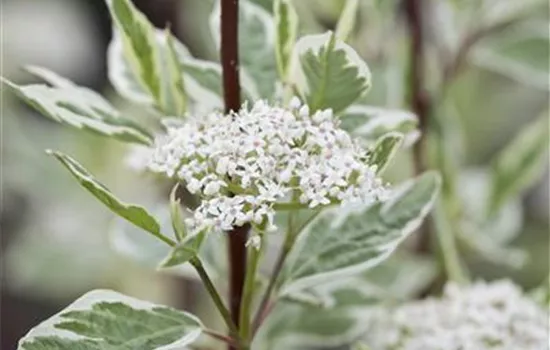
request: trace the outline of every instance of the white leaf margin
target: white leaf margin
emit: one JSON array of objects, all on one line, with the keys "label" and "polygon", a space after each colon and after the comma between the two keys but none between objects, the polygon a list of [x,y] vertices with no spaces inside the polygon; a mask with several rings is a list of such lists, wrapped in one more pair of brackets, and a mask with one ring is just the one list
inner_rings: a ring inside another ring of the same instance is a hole
[{"label": "white leaf margin", "polygon": [[[300,62],[300,58],[310,50],[317,54],[321,48],[327,46],[330,42],[334,34],[331,30],[323,34],[307,35],[300,38],[295,44],[290,63],[290,71],[293,78],[293,82],[304,95],[310,93],[310,88]],[[333,51],[337,51],[341,50],[345,52],[349,65],[357,67],[359,73],[357,78],[365,78],[367,85],[362,95],[366,94],[372,85],[372,74],[367,64],[354,49],[338,38],[334,38],[334,44]]]},{"label": "white leaf margin", "polygon": [[[420,179],[428,176],[432,177],[433,185],[434,189],[429,201],[425,203],[416,219],[410,220],[405,227],[401,229],[401,236],[397,239],[385,245],[377,247],[382,253],[377,258],[371,259],[359,264],[323,273],[319,273],[292,281],[283,287],[279,293],[281,297],[312,287],[326,283],[333,279],[340,279],[363,272],[377,265],[389,257],[403,241],[421,225],[424,219],[431,210],[439,194],[442,180],[440,175],[434,171],[428,171],[417,178],[408,180],[395,188],[389,199],[383,203],[379,213],[382,215],[391,211],[393,205],[399,201],[401,197],[414,187],[415,183]],[[348,207],[329,209],[310,223],[308,227],[314,227],[316,222],[326,215],[333,215],[331,228],[336,228],[346,220],[350,212],[356,213],[368,210],[372,203],[363,205]],[[294,249],[298,249],[305,243],[309,231],[299,237]]]},{"label": "white leaf margin", "polygon": [[[412,112],[406,110],[354,104],[347,108],[344,112],[344,114],[363,114],[371,117],[362,125],[352,132],[356,136],[367,136],[373,133],[376,129],[383,128],[390,130],[394,130],[404,123],[410,122],[416,125],[419,123],[417,115]],[[406,133],[403,143],[405,147],[411,147],[421,136],[420,132],[416,129]]]},{"label": "white leaf margin", "polygon": [[[153,105],[155,101],[148,91],[141,84],[134,75],[131,69],[123,59],[125,57],[124,52],[124,44],[121,35],[118,30],[114,29],[112,38],[107,49],[107,62],[109,66],[107,70],[108,78],[111,83],[119,94],[128,100],[149,105]],[[155,29],[154,34],[156,44],[159,50],[164,49],[168,50],[167,36],[165,31],[159,29]],[[188,48],[178,41],[174,41],[176,52],[184,57],[192,57]],[[135,78],[135,82],[139,87],[141,91],[136,91],[134,87],[130,85],[128,79],[125,75],[126,72],[132,74],[132,78]]]},{"label": "white leaf margin", "polygon": [[[55,325],[66,321],[60,316],[69,311],[91,310],[92,306],[98,303],[107,302],[120,302],[139,310],[151,310],[156,307],[165,307],[159,305],[127,296],[111,290],[99,289],[86,293],[61,311],[30,330],[18,343],[18,349],[21,349],[23,343],[32,341],[34,338],[46,336],[57,336],[65,339],[74,340],[82,340],[91,338],[76,334],[68,330],[56,328]],[[200,326],[198,328],[173,343],[156,348],[155,350],[173,350],[184,346],[196,340],[202,332],[203,325],[197,317],[188,313],[184,314],[195,322]]]}]

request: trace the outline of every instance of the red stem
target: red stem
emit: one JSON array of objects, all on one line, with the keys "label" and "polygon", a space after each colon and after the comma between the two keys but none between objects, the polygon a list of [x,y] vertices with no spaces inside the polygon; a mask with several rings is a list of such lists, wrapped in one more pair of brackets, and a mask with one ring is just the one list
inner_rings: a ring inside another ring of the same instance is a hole
[{"label": "red stem", "polygon": [[[238,12],[239,4],[238,0],[221,0],[221,60],[223,72],[223,80],[225,111],[226,113],[237,112],[240,107],[239,55],[238,52]],[[242,227],[236,227],[228,232],[229,274],[229,289],[230,295],[229,300],[231,316],[234,323],[239,327],[240,310],[246,271],[246,262],[247,258],[245,245],[250,227],[246,225]],[[228,346],[230,350],[237,349],[232,346]]]},{"label": "red stem", "polygon": [[238,39],[238,0],[221,0],[221,61],[223,72],[223,81],[225,109],[226,113],[235,112],[239,110],[240,106],[240,91],[239,68]]}]

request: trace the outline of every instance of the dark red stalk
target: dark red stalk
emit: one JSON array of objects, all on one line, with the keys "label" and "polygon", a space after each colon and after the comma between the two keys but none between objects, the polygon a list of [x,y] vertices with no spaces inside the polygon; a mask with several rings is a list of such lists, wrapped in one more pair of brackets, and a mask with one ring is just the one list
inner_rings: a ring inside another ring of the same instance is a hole
[{"label": "dark red stalk", "polygon": [[225,110],[227,114],[233,111],[238,111],[240,107],[240,90],[239,67],[238,40],[238,0],[221,0],[221,61],[223,72],[223,81]]},{"label": "dark red stalk", "polygon": [[[238,0],[221,0],[221,61],[223,72],[223,80],[225,111],[227,113],[239,111],[240,106],[239,56],[238,51],[238,12],[239,4]],[[236,227],[228,233],[229,275],[229,288],[230,296],[229,300],[231,316],[234,323],[239,327],[239,321],[241,304],[246,268],[246,250],[245,246],[249,229],[247,225],[242,227]],[[235,349],[235,348],[229,345],[229,349]]]}]

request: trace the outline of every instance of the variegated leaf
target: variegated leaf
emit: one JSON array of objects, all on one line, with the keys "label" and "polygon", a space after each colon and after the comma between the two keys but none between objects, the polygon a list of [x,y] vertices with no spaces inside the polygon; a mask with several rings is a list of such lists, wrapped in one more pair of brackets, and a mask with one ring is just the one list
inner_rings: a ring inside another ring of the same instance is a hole
[{"label": "variegated leaf", "polygon": [[2,82],[24,101],[44,115],[60,123],[123,141],[145,144],[151,144],[152,136],[143,128],[136,123],[122,117],[112,105],[100,95],[89,89],[80,87],[50,71],[43,68],[31,67],[29,71],[50,83],[54,86],[38,84],[27,85],[21,86],[2,78]]},{"label": "variegated leaf", "polygon": [[337,114],[343,111],[356,100],[367,92],[371,85],[371,74],[367,65],[351,47],[335,37],[331,31],[324,34],[303,36],[297,43],[294,50],[291,65],[292,82],[304,101],[305,100],[312,110],[331,108]]},{"label": "variegated leaf", "polygon": [[440,177],[436,173],[428,172],[414,180],[408,181],[397,188],[389,199],[383,203],[330,210],[324,213],[308,226],[305,233],[294,248],[285,268],[282,290],[283,295],[329,281],[339,277],[353,275],[368,270],[388,258],[401,242],[416,230],[432,207],[440,187]]},{"label": "variegated leaf", "polygon": [[109,189],[95,179],[91,174],[72,158],[60,152],[49,151],[47,152],[58,159],[77,180],[81,185],[100,201],[115,213],[125,219],[144,230],[152,234],[161,240],[171,243],[160,231],[160,226],[156,219],[152,216],[142,207],[122,202],[111,193]]},{"label": "variegated leaf", "polygon": [[84,295],[59,313],[35,327],[20,340],[17,350],[74,350],[125,349],[159,350],[178,349],[194,342],[200,335],[203,327],[199,319],[188,313],[179,311],[165,306],[157,305],[136,299],[109,290],[95,290]]},{"label": "variegated leaf", "polygon": [[402,134],[396,132],[392,132],[383,136],[377,140],[370,154],[369,159],[369,164],[376,166],[376,173],[382,173],[390,162],[401,145],[404,138]]},{"label": "variegated leaf", "polygon": [[291,0],[275,0],[273,5],[274,9],[274,15],[276,30],[276,35],[275,50],[277,62],[277,66],[280,78],[284,81],[286,80],[292,52],[296,41],[298,30],[298,17]]},{"label": "variegated leaf", "polygon": [[351,33],[355,25],[356,19],[358,15],[359,6],[359,0],[347,0],[336,27],[336,35],[340,40],[346,41]]}]

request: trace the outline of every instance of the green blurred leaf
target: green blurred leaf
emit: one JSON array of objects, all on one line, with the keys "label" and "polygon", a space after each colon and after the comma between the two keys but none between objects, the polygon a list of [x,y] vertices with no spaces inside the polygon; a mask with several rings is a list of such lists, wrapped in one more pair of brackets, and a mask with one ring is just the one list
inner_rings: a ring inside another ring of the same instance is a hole
[{"label": "green blurred leaf", "polygon": [[547,16],[540,18],[532,16],[487,38],[478,45],[469,56],[472,62],[482,68],[500,75],[531,88],[540,89],[546,91],[550,90],[550,84],[547,78],[549,69],[548,64],[550,57],[550,36],[548,30],[548,21]]},{"label": "green blurred leaf", "polygon": [[547,13],[548,9],[548,3],[544,0],[524,0],[520,1],[512,0],[486,0],[478,2],[474,1],[472,4],[480,3],[482,8],[477,8],[481,15],[479,22],[486,26],[493,26],[512,21],[523,19],[541,12]]},{"label": "green blurred leaf", "polygon": [[276,29],[276,35],[275,50],[277,62],[277,66],[281,80],[285,81],[288,74],[288,66],[289,66],[292,53],[297,37],[299,20],[295,9],[292,3],[292,0],[274,0],[274,17]]},{"label": "green blurred leaf", "polygon": [[367,345],[364,343],[360,342],[353,344],[350,350],[371,350],[371,348]]},{"label": "green blurred leaf", "polygon": [[60,152],[48,151],[48,153],[54,156],[63,164],[82,186],[115,213],[139,227],[149,232],[161,240],[171,244],[173,243],[160,232],[160,226],[156,219],[149,214],[143,207],[125,203],[116,198],[106,187],[95,179],[91,174],[72,158]]},{"label": "green blurred leaf", "polygon": [[362,140],[368,144],[373,144],[377,139],[390,132],[398,132],[404,134],[404,142],[405,146],[410,146],[419,138],[418,123],[418,118],[414,113],[404,110],[390,109],[365,105],[355,104],[346,109],[340,117],[342,128]]},{"label": "green blurred leaf", "polygon": [[520,234],[523,223],[523,207],[519,197],[510,198],[495,212],[491,216],[487,211],[487,204],[490,198],[492,187],[492,175],[489,169],[469,169],[459,174],[457,188],[462,189],[458,192],[461,202],[462,214],[460,220],[460,228],[458,238],[467,248],[491,263],[518,268],[525,264],[526,253],[518,249],[509,248],[508,244]]},{"label": "green blurred leaf", "polygon": [[[260,97],[269,99],[273,98],[275,91],[277,72],[277,65],[275,55],[275,28],[273,16],[261,6],[247,0],[239,0],[239,57],[241,66],[251,76],[257,87]],[[210,18],[210,24],[211,32],[218,47],[220,47],[220,21],[221,15],[220,1],[217,1]]]},{"label": "green blurred leaf", "polygon": [[[161,60],[160,48],[158,44],[158,37],[164,37],[164,35],[159,33],[143,14],[128,0],[106,0],[116,31],[111,45],[119,45],[123,53],[123,61],[131,73],[131,77],[126,77],[134,79],[138,86],[145,91],[148,96],[156,106],[163,111],[167,112],[162,100],[163,90],[161,78],[163,62]],[[110,60],[110,65],[114,71],[120,72],[117,68],[121,66],[121,61]],[[116,79],[112,79],[113,84],[117,87],[126,82]],[[118,78],[121,75],[116,75],[112,77]],[[121,90],[121,93],[126,92],[126,90]],[[116,59],[119,57],[111,56]],[[167,48],[165,40],[165,48]]]},{"label": "green blurred leaf", "polygon": [[418,296],[434,281],[439,272],[437,263],[434,257],[427,257],[411,254],[403,250],[395,253],[387,260],[372,269],[367,271],[360,276],[380,289],[383,299],[392,302],[399,300],[409,300]]},{"label": "green blurred leaf", "polygon": [[184,81],[183,68],[180,62],[180,54],[176,46],[175,39],[168,29],[166,32],[166,39],[168,50],[168,66],[166,75],[169,77],[169,87],[165,104],[169,106],[167,110],[172,112],[173,115],[181,116],[184,115],[187,109],[187,101]]},{"label": "green blurred leaf", "polygon": [[117,139],[121,141],[148,144],[152,143],[152,136],[143,128],[132,121],[122,118],[117,110],[106,100],[100,95],[89,89],[77,86],[68,80],[59,76],[54,73],[43,68],[31,67],[30,72],[43,78],[54,85],[53,87],[38,84],[19,86],[1,77],[2,82],[24,101],[42,114],[60,123]]},{"label": "green blurred leaf", "polygon": [[404,137],[402,133],[392,132],[383,136],[377,140],[369,156],[369,164],[377,166],[377,174],[382,173],[390,162],[401,145]]},{"label": "green blurred leaf", "polygon": [[371,74],[367,65],[351,47],[335,37],[334,33],[328,32],[324,34],[303,36],[296,44],[291,65],[291,75],[298,92],[307,103],[313,111],[321,109],[332,108],[335,113],[339,113],[368,91],[371,85]]},{"label": "green blurred leaf", "polygon": [[548,71],[533,67],[531,63],[527,61],[518,60],[507,56],[493,49],[477,49],[472,56],[472,59],[475,64],[487,70],[500,74],[524,85],[544,90],[550,90],[550,85],[547,78]]},{"label": "green blurred leaf", "polygon": [[195,341],[201,333],[202,323],[194,316],[185,312],[135,299],[112,291],[104,290],[95,290],[84,295],[58,314],[40,324],[19,341],[18,350],[86,350],[109,349],[135,349],[150,350],[172,348],[181,348]]},{"label": "green blurred leaf", "polygon": [[346,2],[339,19],[336,28],[336,36],[343,41],[346,41],[351,33],[353,31],[358,14],[359,6],[359,0],[346,0]]},{"label": "green blurred leaf", "polygon": [[364,324],[363,317],[368,314],[367,310],[377,301],[381,298],[380,290],[373,288],[371,284],[359,278],[348,278],[337,282],[325,284],[304,292],[311,294],[311,298],[321,301],[318,305],[285,299],[278,301],[277,305],[262,325],[252,344],[252,350],[262,350],[281,349],[294,350],[318,347],[335,347],[343,345],[359,337],[364,330]]},{"label": "green blurred leaf", "polygon": [[520,132],[504,150],[494,159],[492,181],[493,185],[488,206],[489,213],[492,214],[497,212],[507,200],[519,195],[526,189],[539,179],[543,172],[548,160],[549,128],[548,125],[548,112],[545,112],[542,117],[533,122]]},{"label": "green blurred leaf", "polygon": [[441,179],[436,173],[428,172],[417,178],[400,185],[386,202],[347,208],[340,208],[327,211],[310,224],[292,252],[285,268],[283,288],[281,294],[298,291],[339,277],[357,274],[372,268],[389,257],[401,242],[416,230],[430,210],[439,190]]}]

